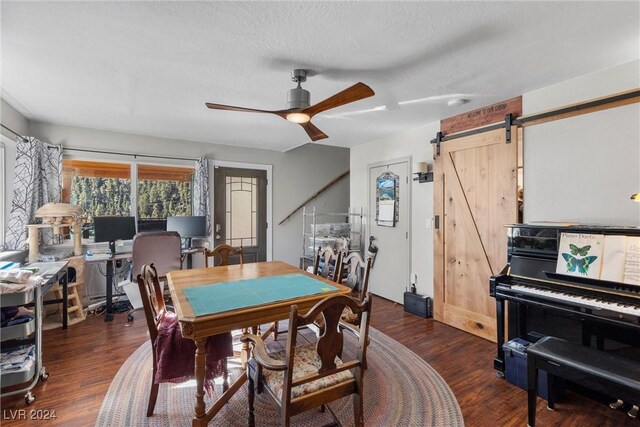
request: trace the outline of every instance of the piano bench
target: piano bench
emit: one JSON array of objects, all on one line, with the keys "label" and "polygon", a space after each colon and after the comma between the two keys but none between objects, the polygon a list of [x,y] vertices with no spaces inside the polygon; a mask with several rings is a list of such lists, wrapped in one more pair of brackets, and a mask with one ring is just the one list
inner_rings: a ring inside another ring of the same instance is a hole
[{"label": "piano bench", "polygon": [[[591,381],[595,385],[606,383],[607,391],[614,391],[618,397],[628,402],[640,402],[640,365],[636,362],[602,351],[588,347],[571,343],[558,338],[547,336],[527,348],[528,404],[528,426],[535,427],[538,369],[544,369],[548,375],[547,381],[550,388],[553,383],[553,376],[557,376],[574,381],[586,382]],[[548,403],[549,409],[553,409],[554,403],[550,392]]]}]

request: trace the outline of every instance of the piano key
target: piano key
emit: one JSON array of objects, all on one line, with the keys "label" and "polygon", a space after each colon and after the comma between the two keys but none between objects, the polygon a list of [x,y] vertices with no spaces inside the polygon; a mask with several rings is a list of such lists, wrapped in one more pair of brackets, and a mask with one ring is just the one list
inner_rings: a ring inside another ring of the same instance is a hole
[{"label": "piano key", "polygon": [[511,285],[511,290],[527,294],[546,298],[563,302],[571,302],[578,303],[584,306],[597,309],[605,309],[616,312],[637,315],[640,308],[640,306],[628,305],[622,305],[616,302],[611,302],[597,298],[592,298],[580,295],[576,295],[529,286],[519,285]]}]

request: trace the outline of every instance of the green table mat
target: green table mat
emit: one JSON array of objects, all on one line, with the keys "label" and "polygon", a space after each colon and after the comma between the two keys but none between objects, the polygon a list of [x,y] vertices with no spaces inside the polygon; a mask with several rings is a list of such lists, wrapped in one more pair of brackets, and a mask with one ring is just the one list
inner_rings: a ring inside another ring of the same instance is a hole
[{"label": "green table mat", "polygon": [[184,289],[184,293],[196,316],[201,316],[254,306],[333,291],[339,288],[303,274],[290,274],[227,282],[223,282]]}]

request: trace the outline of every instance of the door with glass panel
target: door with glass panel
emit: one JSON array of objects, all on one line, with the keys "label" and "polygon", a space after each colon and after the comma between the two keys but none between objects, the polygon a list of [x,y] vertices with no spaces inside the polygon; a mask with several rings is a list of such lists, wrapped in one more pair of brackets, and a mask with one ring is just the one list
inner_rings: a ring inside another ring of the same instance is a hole
[{"label": "door with glass panel", "polygon": [[[266,186],[267,182],[265,170],[259,170],[236,168],[216,167],[214,175],[214,245],[228,244],[234,247],[243,247],[244,263],[266,261]],[[231,263],[238,263],[238,258],[230,259]]]}]

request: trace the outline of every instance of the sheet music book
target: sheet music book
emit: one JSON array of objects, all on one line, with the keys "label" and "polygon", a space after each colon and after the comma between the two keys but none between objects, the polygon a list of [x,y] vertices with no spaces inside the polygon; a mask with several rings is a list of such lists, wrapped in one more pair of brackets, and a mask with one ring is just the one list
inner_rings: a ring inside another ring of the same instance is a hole
[{"label": "sheet music book", "polygon": [[623,282],[627,284],[640,285],[640,236],[627,236],[626,255],[624,269],[624,277]]},{"label": "sheet music book", "polygon": [[601,234],[561,233],[556,270],[557,273],[599,279],[602,262],[605,236]]},{"label": "sheet music book", "polygon": [[603,263],[601,271],[600,279],[617,282],[623,282],[624,276],[627,241],[627,236],[619,235],[606,235],[605,238],[603,258]]},{"label": "sheet music book", "polygon": [[[635,285],[640,285],[640,236],[610,235],[605,235],[604,237],[601,261],[600,277],[591,276],[587,276],[609,281]],[[577,251],[582,243],[574,243],[574,251]],[[560,256],[563,260],[568,256],[559,254],[558,265],[560,269]],[[566,245],[562,246],[562,239],[560,251],[566,252]],[[587,263],[586,261],[576,261],[580,265]],[[578,259],[582,257],[571,254]],[[564,272],[557,270],[558,274]],[[570,253],[571,247],[568,248]]]}]

